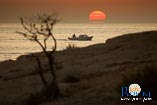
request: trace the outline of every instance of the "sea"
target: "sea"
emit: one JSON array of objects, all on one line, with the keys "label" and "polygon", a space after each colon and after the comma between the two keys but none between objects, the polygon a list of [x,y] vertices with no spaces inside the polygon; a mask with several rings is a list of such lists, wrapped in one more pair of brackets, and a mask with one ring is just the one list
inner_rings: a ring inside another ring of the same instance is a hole
[{"label": "sea", "polygon": [[[157,23],[113,23],[115,24],[107,23],[60,23],[54,26],[54,28],[53,33],[57,40],[57,50],[62,50],[66,49],[66,47],[70,45],[74,45],[76,47],[84,47],[95,44],[104,43],[108,39],[119,36],[124,34],[131,33],[141,32],[146,31],[157,30]],[[29,41],[24,37],[23,36],[16,33],[18,31],[24,31],[21,26],[20,24],[12,23],[0,23],[0,61],[9,60],[14,60],[19,56],[24,54],[28,54],[33,52],[37,52],[41,51],[41,49],[37,43]],[[68,37],[70,37],[74,34],[76,34],[76,36],[79,36],[81,34],[86,34],[90,36],[93,36],[93,40],[91,41],[72,41],[68,40]],[[50,39],[48,42],[48,45],[49,49],[52,45],[53,43]],[[42,41],[42,38],[39,40]]]}]

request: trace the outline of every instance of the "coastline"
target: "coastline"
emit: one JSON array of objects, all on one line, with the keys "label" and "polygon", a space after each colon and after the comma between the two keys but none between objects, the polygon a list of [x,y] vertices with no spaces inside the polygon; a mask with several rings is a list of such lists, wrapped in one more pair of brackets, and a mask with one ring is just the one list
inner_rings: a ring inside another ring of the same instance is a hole
[{"label": "coastline", "polygon": [[[90,101],[92,104],[96,103],[99,105],[104,105],[104,99],[106,104],[113,105],[110,103],[114,103],[118,101],[118,96],[116,92],[113,92],[113,94],[109,94],[116,88],[117,84],[121,82],[121,76],[125,71],[130,70],[134,70],[145,67],[147,65],[157,65],[157,31],[149,31],[147,32],[133,33],[124,35],[109,39],[105,43],[93,45],[87,47],[79,48],[73,48],[61,51],[55,52],[56,61],[59,63],[57,72],[59,84],[66,97],[62,100],[57,101],[55,105],[72,105],[75,103],[80,103],[77,105],[88,105]],[[2,95],[0,97],[0,104],[7,103],[11,103],[18,100],[24,100],[32,92],[37,91],[41,88],[41,84],[39,79],[35,72],[36,64],[30,53],[29,55],[23,55],[17,58],[17,60],[9,60],[0,62],[0,73],[1,71],[0,80],[0,86]],[[80,82],[72,84],[73,83],[65,83],[63,79],[69,75],[74,75],[80,77]],[[44,57],[41,53],[35,53],[35,55],[41,55],[40,59],[41,59],[44,66],[46,69],[46,61]],[[50,103],[42,105],[51,105],[51,101]],[[29,75],[23,76],[19,76],[25,74]],[[107,100],[109,96],[111,100]],[[96,99],[97,96],[100,99]],[[46,72],[47,77],[48,79],[48,75]],[[113,88],[108,89],[112,86]],[[32,73],[32,75],[29,74]]]}]

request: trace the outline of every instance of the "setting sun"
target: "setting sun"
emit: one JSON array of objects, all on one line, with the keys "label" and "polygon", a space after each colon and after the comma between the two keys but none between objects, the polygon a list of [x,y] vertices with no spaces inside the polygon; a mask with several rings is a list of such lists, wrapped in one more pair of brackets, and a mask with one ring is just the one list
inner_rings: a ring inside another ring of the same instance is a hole
[{"label": "setting sun", "polygon": [[91,12],[89,16],[89,20],[93,21],[98,20],[105,20],[106,18],[106,14],[104,12],[100,11],[96,10],[98,11],[95,11]]}]

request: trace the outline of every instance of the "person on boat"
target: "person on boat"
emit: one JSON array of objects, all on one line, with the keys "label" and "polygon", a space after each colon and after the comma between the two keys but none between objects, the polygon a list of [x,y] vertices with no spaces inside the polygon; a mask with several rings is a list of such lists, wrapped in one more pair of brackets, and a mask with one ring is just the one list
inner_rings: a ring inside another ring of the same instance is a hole
[{"label": "person on boat", "polygon": [[72,38],[76,39],[76,35],[74,33],[72,37]]}]

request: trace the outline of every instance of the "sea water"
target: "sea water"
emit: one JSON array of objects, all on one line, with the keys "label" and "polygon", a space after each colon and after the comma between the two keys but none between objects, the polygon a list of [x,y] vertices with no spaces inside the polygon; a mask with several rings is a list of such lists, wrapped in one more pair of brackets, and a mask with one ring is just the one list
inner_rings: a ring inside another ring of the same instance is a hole
[{"label": "sea water", "polygon": [[[80,24],[76,23],[60,23],[55,26],[53,32],[57,40],[57,50],[62,50],[66,48],[69,44],[73,45],[77,47],[83,47],[95,44],[101,43],[105,43],[105,42],[107,39],[122,35],[122,34],[131,33],[140,32],[144,31],[157,30],[157,24],[153,23],[150,24],[146,23],[137,24],[133,23],[129,24],[123,23],[116,23],[112,24],[106,23],[102,24],[98,23],[91,23],[93,24],[85,23]],[[20,24],[10,23],[1,23],[0,26],[0,61],[11,59],[15,59],[19,56],[23,54],[27,54],[33,52],[41,51],[40,47],[34,42],[32,42],[28,40],[21,35],[17,34],[16,31],[23,31],[21,26]],[[90,36],[93,36],[93,40],[91,41],[72,41],[68,40],[68,37],[71,37],[75,32],[76,36],[80,35],[81,34],[86,34]],[[50,39],[48,42],[48,45],[49,49],[52,43],[53,45],[53,43]]]}]

